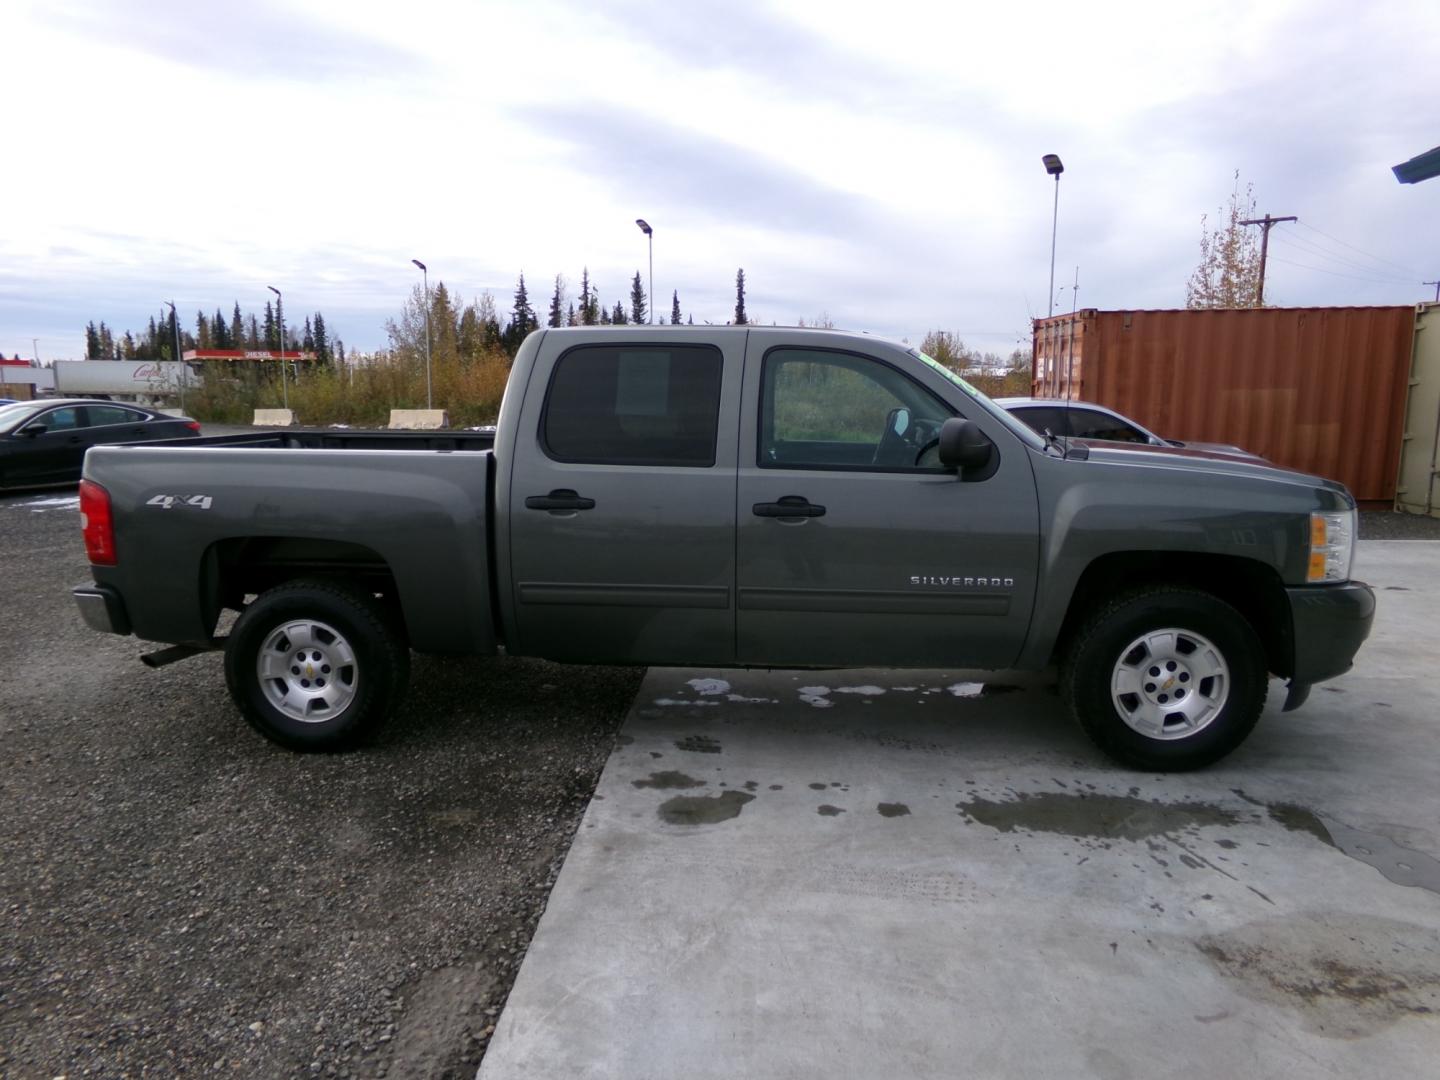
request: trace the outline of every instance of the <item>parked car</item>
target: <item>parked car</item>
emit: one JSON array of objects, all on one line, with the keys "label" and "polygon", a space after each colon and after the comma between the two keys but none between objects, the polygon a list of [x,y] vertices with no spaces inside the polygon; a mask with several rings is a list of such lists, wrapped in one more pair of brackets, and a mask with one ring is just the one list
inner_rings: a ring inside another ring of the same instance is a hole
[{"label": "parked car", "polygon": [[19,402],[0,406],[0,491],[76,483],[80,478],[85,452],[92,446],[122,443],[199,437],[201,425],[188,417],[171,417],[150,409],[91,399],[48,399],[43,401]]},{"label": "parked car", "polygon": [[1169,439],[1159,436],[1128,417],[1095,403],[1026,397],[995,398],[997,403],[1025,422],[1030,427],[1043,435],[1047,430],[1054,436],[1179,448],[1259,458],[1259,456],[1234,445]]},{"label": "parked car", "polygon": [[[791,328],[618,326],[537,330],[514,359],[496,433],[260,431],[172,446],[98,446],[85,455],[81,526],[94,582],[74,592],[90,627],[172,645],[145,658],[152,667],[223,647],[229,690],[241,714],[268,739],[302,750],[353,746],[396,708],[407,682],[411,652],[530,655],[568,662],[813,668],[863,666],[1061,669],[1061,690],[1082,727],[1110,754],[1139,769],[1189,769],[1213,762],[1240,744],[1260,717],[1271,672],[1289,680],[1285,708],[1300,706],[1312,684],[1345,673],[1372,626],[1374,592],[1349,577],[1356,529],[1355,502],[1341,484],[1233,455],[1045,439],[918,350],[861,335]],[[241,612],[227,636],[217,636],[225,608]]]}]

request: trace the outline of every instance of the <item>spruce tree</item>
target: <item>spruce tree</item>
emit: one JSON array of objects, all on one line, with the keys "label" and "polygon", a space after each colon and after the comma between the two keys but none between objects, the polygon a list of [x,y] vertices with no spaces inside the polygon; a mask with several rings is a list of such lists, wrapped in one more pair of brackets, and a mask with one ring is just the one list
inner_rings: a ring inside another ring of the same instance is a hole
[{"label": "spruce tree", "polygon": [[119,360],[118,349],[111,331],[102,320],[99,326],[99,338],[101,354],[101,358],[107,360]]},{"label": "spruce tree", "polygon": [[245,347],[247,350],[254,351],[261,349],[261,341],[259,324],[255,315],[251,314],[248,320],[248,327],[245,337]]},{"label": "spruce tree", "polygon": [[302,342],[302,350],[313,355],[315,352],[315,340],[311,318],[307,316],[304,322]]},{"label": "spruce tree", "polygon": [[580,321],[582,325],[594,325],[597,321],[596,312],[593,305],[593,294],[588,274],[588,266],[582,269],[582,278],[579,308]]},{"label": "spruce tree", "polygon": [[555,278],[555,285],[548,315],[548,327],[557,328],[563,325],[563,275],[557,274]]},{"label": "spruce tree", "polygon": [[240,308],[237,301],[234,305],[230,326],[231,349],[243,349],[247,347],[246,340],[245,325]]},{"label": "spruce tree", "polygon": [[578,325],[575,305],[572,301],[569,306],[565,325],[571,327]]},{"label": "spruce tree", "polygon": [[638,325],[646,324],[648,317],[648,307],[646,294],[642,281],[640,272],[637,270],[632,281],[630,321]]},{"label": "spruce tree", "polygon": [[678,289],[672,293],[672,309],[670,319],[671,325],[680,325],[682,321],[680,306],[678,300]]},{"label": "spruce tree", "polygon": [[617,301],[611,314],[611,325],[624,325],[628,323],[628,319],[622,304]]},{"label": "spruce tree", "polygon": [[611,325],[612,320],[610,310],[602,307],[599,312],[599,316],[598,325]]},{"label": "spruce tree", "polygon": [[514,298],[510,325],[507,329],[505,337],[505,346],[509,354],[513,357],[528,334],[538,327],[538,317],[528,301],[528,296],[522,271],[519,278]]},{"label": "spruce tree", "polygon": [[278,348],[278,336],[276,328],[274,309],[271,302],[267,300],[264,313],[263,348],[272,351]]},{"label": "spruce tree", "polygon": [[746,325],[748,321],[745,309],[745,283],[743,267],[737,271],[736,286],[736,304],[733,321],[735,325]]},{"label": "spruce tree", "polygon": [[93,320],[87,324],[85,333],[86,343],[85,360],[91,360],[100,359],[100,342],[98,330]]},{"label": "spruce tree", "polygon": [[317,359],[321,363],[328,363],[331,359],[331,353],[327,329],[322,314],[318,311],[314,314],[313,323],[314,349]]}]

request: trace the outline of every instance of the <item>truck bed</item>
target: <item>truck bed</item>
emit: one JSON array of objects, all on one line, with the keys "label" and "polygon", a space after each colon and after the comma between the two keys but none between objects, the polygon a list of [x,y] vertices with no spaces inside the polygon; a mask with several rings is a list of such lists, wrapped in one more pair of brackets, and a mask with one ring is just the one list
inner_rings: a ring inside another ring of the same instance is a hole
[{"label": "truck bed", "polygon": [[494,448],[495,430],[398,431],[377,429],[320,428],[288,428],[284,429],[265,429],[235,434],[205,436],[184,440],[187,447],[214,446],[297,449],[440,450],[486,451]]}]

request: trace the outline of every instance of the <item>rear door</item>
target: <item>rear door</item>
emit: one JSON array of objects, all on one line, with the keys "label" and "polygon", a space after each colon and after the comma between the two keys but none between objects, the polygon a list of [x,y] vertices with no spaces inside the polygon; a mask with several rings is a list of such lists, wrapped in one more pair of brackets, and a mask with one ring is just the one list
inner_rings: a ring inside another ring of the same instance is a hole
[{"label": "rear door", "polygon": [[579,341],[557,355],[547,348],[532,372],[521,411],[509,489],[509,563],[518,652],[561,660],[724,665],[734,661],[735,425],[743,356],[744,333],[717,333],[709,342],[692,331],[668,339],[647,327],[629,340],[613,332]]},{"label": "rear door", "polygon": [[164,436],[152,430],[149,414],[120,405],[89,405],[84,408],[87,415],[86,441],[88,445],[99,445],[135,441]]}]

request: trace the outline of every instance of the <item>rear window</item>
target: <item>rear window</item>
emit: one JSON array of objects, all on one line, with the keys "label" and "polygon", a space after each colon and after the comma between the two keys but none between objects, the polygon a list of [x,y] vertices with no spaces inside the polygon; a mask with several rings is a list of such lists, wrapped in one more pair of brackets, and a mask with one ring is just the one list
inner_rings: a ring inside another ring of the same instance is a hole
[{"label": "rear window", "polygon": [[549,457],[571,463],[713,467],[715,460],[722,364],[721,352],[712,346],[668,345],[579,346],[562,355],[553,372],[542,419],[542,444]]}]

